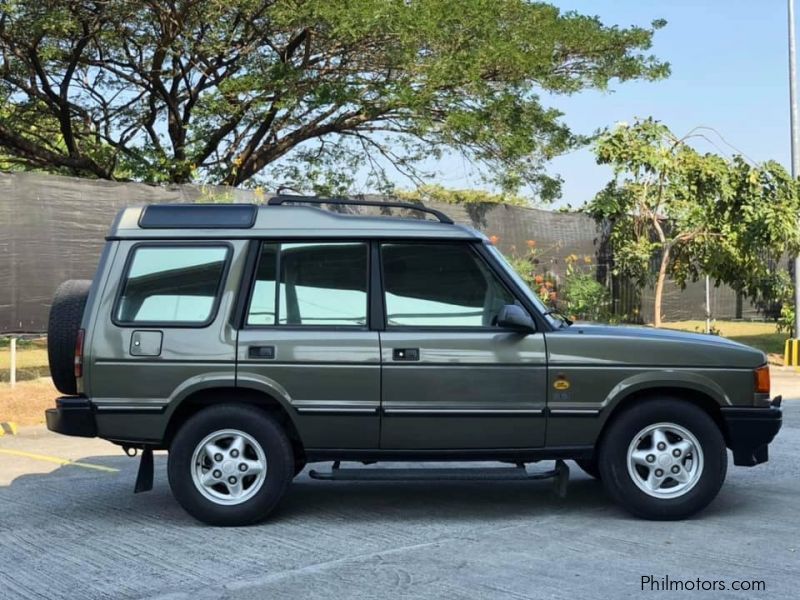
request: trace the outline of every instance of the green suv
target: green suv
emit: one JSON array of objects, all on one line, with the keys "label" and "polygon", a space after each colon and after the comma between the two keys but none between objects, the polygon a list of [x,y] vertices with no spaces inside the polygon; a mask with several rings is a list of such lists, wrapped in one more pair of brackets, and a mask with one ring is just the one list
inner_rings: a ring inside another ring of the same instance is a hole
[{"label": "green suv", "polygon": [[[332,469],[309,472],[316,479],[537,479],[553,475],[563,493],[570,459],[602,483],[610,496],[633,514],[650,519],[681,519],[705,507],[717,495],[726,475],[729,447],[735,465],[752,466],[768,460],[768,445],[781,427],[780,398],[769,399],[769,372],[763,352],[722,338],[646,328],[575,324],[544,306],[483,234],[456,224],[440,212],[414,205],[278,196],[264,205],[159,205],[121,210],[111,229],[93,282],[68,281],[58,289],[50,315],[49,350],[52,377],[63,395],[46,414],[49,430],[69,435],[104,438],[142,456],[135,491],[152,488],[153,450],[168,449],[168,479],[176,500],[194,517],[210,524],[237,525],[259,521],[275,508],[292,480],[309,462],[333,462]],[[497,461],[512,464],[490,468],[341,468],[340,461],[371,463],[382,461]],[[350,205],[380,204],[380,216],[356,215]],[[536,472],[525,464],[545,460],[557,461],[554,471]],[[403,217],[384,215],[391,209],[402,211]]]}]

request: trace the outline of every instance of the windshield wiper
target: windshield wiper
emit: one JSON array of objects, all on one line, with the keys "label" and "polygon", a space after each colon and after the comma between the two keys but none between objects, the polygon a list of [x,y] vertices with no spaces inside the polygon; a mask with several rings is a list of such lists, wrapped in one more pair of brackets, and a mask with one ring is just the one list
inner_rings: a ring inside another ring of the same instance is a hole
[{"label": "windshield wiper", "polygon": [[574,322],[563,313],[557,309],[553,308],[548,310],[543,313],[544,316],[555,316],[562,320],[566,325],[571,326]]}]

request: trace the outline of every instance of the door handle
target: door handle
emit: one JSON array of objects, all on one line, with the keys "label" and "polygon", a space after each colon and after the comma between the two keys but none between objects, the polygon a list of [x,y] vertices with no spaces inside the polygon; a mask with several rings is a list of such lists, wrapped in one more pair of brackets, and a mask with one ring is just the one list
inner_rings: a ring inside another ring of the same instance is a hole
[{"label": "door handle", "polygon": [[248,351],[248,357],[252,359],[271,360],[275,358],[275,346],[249,346]]},{"label": "door handle", "polygon": [[420,356],[419,349],[417,348],[394,348],[392,357],[394,361],[418,361]]}]

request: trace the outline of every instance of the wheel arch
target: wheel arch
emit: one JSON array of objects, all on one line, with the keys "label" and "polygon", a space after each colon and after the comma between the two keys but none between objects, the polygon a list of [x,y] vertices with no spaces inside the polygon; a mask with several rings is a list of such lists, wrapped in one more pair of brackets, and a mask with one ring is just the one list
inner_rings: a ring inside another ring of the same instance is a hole
[{"label": "wheel arch", "polygon": [[638,403],[651,398],[665,397],[688,402],[701,409],[713,419],[725,439],[726,444],[729,444],[727,429],[722,415],[721,406],[727,405],[720,402],[719,396],[709,389],[690,385],[680,385],[671,383],[666,385],[662,384],[656,384],[649,386],[643,386],[630,390],[626,394],[618,396],[610,405],[610,410],[604,411],[606,413],[597,440],[595,447],[599,448],[610,425],[619,415]]},{"label": "wheel arch", "polygon": [[250,387],[239,387],[232,385],[219,385],[214,387],[205,387],[192,392],[183,397],[170,412],[164,435],[163,444],[167,449],[181,425],[193,415],[210,406],[224,402],[244,404],[256,407],[272,415],[283,426],[295,452],[295,456],[300,457],[304,456],[305,451],[301,436],[291,413],[284,404],[273,395],[263,390]]}]

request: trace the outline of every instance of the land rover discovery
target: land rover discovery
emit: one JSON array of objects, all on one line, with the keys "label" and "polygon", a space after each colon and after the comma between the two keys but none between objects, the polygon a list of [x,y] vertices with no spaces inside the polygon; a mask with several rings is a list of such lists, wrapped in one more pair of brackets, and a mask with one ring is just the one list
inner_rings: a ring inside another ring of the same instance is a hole
[{"label": "land rover discovery", "polygon": [[[153,450],[168,449],[168,479],[176,500],[194,517],[210,524],[239,525],[263,520],[276,506],[292,480],[308,463],[333,462],[332,468],[309,472],[316,479],[536,479],[553,475],[563,494],[570,459],[603,484],[610,497],[633,514],[650,519],[683,519],[712,502],[725,479],[730,448],[734,465],[751,466],[767,461],[769,444],[781,426],[780,398],[770,399],[769,369],[763,352],[719,337],[654,329],[573,323],[542,304],[483,234],[454,223],[443,213],[416,205],[381,203],[379,215],[353,214],[353,207],[370,203],[279,195],[264,205],[156,205],[121,210],[111,228],[93,281],[67,281],[57,290],[50,314],[49,353],[52,378],[63,395],[46,414],[48,429],[67,435],[105,438],[142,457],[135,491],[153,487]],[[496,461],[512,465],[475,469],[341,467],[341,462]],[[556,461],[556,469],[539,473],[528,465],[545,460]],[[391,208],[404,216],[382,215]]]}]

